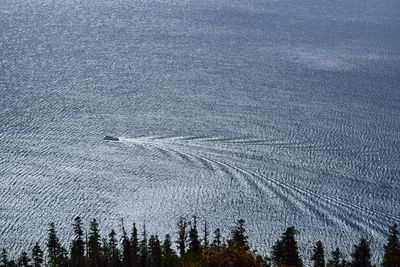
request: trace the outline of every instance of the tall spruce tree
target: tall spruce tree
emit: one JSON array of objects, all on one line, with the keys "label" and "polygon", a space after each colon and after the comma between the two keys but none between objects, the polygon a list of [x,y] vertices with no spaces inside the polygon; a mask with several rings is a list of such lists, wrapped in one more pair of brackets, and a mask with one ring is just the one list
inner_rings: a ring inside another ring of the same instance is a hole
[{"label": "tall spruce tree", "polygon": [[206,220],[204,223],[203,237],[204,235],[203,240],[203,245],[206,249],[209,245],[209,243],[208,236],[209,234],[208,229],[208,225]]},{"label": "tall spruce tree", "polygon": [[108,244],[109,254],[109,261],[110,267],[119,267],[120,265],[120,259],[118,247],[118,242],[116,236],[116,232],[112,229],[110,233],[109,234],[109,240]]},{"label": "tall spruce tree", "polygon": [[177,246],[180,256],[182,257],[184,256],[186,252],[186,248],[187,228],[187,223],[185,219],[181,217],[178,222],[178,241],[177,239],[178,248]]},{"label": "tall spruce tree", "polygon": [[231,233],[232,239],[235,243],[238,246],[242,248],[249,249],[248,242],[248,236],[246,235],[246,231],[244,225],[245,225],[245,221],[243,219],[239,219],[241,220],[238,220],[236,226],[232,229]]},{"label": "tall spruce tree", "polygon": [[132,262],[132,250],[130,241],[126,232],[125,229],[124,224],[122,219],[122,260],[123,266],[127,266],[131,267],[133,263]]},{"label": "tall spruce tree", "polygon": [[83,223],[80,217],[79,216],[74,219],[73,225],[74,238],[71,243],[71,250],[70,255],[71,259],[71,267],[81,267],[85,266],[86,259],[84,253],[85,253],[85,249],[84,232],[82,227]]},{"label": "tall spruce tree", "polygon": [[272,255],[271,259],[274,265],[278,267],[283,266],[284,260],[284,251],[285,249],[282,240],[277,240],[275,244],[273,245],[271,255]]},{"label": "tall spruce tree", "polygon": [[385,244],[384,249],[384,256],[382,266],[385,267],[400,267],[400,246],[399,237],[398,226],[399,225],[395,224],[390,227],[389,231],[389,235],[387,244]]},{"label": "tall spruce tree", "polygon": [[199,253],[201,248],[201,244],[199,238],[197,227],[197,219],[195,215],[193,218],[193,220],[190,224],[189,239],[189,251],[192,253]]},{"label": "tall spruce tree", "polygon": [[295,235],[299,232],[292,226],[287,228],[287,229],[283,234],[280,240],[277,241],[272,250],[272,259],[275,266],[288,266],[299,267],[304,266],[300,257],[297,242],[295,239]]},{"label": "tall spruce tree", "polygon": [[93,219],[90,223],[89,230],[89,234],[87,246],[87,250],[89,266],[92,267],[97,267],[101,266],[101,256],[102,252],[101,243],[101,237],[99,231],[99,226],[96,219]]},{"label": "tall spruce tree", "polygon": [[157,236],[151,235],[149,239],[148,245],[149,257],[149,266],[152,267],[161,267],[162,263],[162,254],[161,245],[159,240]]},{"label": "tall spruce tree", "polygon": [[314,248],[313,249],[313,254],[311,258],[311,259],[313,262],[313,266],[316,267],[325,267],[325,260],[324,249],[323,245],[321,241],[317,241],[317,242]]},{"label": "tall spruce tree", "polygon": [[109,267],[111,265],[110,260],[111,256],[110,255],[109,243],[107,239],[108,238],[103,238],[102,241],[101,258],[101,267]]},{"label": "tall spruce tree", "polygon": [[132,263],[133,267],[135,267],[139,264],[138,263],[139,246],[138,233],[135,222],[133,223],[130,240],[131,253],[132,257]]},{"label": "tall spruce tree", "polygon": [[62,265],[62,258],[63,260],[61,245],[57,236],[57,235],[54,223],[50,223],[50,227],[48,231],[47,247],[48,257],[48,261],[49,267],[58,267]]},{"label": "tall spruce tree", "polygon": [[162,247],[163,257],[167,257],[175,255],[175,251],[172,249],[172,245],[171,236],[168,234],[167,234],[164,239]]},{"label": "tall spruce tree", "polygon": [[32,266],[35,267],[40,267],[42,265],[43,261],[43,252],[38,242],[37,242],[33,248],[32,251],[32,259],[33,263]]},{"label": "tall spruce tree", "polygon": [[147,236],[146,225],[145,224],[143,225],[142,240],[140,241],[139,248],[140,266],[141,267],[147,267],[148,265],[148,243]]},{"label": "tall spruce tree", "polygon": [[175,267],[177,264],[177,257],[175,252],[172,248],[172,243],[171,238],[169,234],[168,233],[165,237],[165,238],[162,245],[162,251],[163,263],[164,267]]},{"label": "tall spruce tree", "polygon": [[354,246],[353,251],[351,255],[352,256],[351,267],[370,267],[372,266],[371,261],[371,251],[369,243],[365,238],[361,238],[359,244],[355,245]]}]

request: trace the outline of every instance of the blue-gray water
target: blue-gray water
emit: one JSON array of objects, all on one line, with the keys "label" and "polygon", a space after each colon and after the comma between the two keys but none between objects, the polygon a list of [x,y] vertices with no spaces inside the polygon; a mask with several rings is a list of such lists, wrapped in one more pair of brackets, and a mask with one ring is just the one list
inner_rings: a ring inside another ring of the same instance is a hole
[{"label": "blue-gray water", "polygon": [[[190,216],[195,214],[215,227],[229,228],[236,219],[243,218],[247,221],[250,238],[260,251],[266,251],[287,225],[294,224],[299,228],[303,254],[308,257],[309,240],[322,239],[330,249],[338,244],[347,250],[360,236],[370,236],[375,249],[382,245],[388,225],[400,221],[400,3],[396,0],[353,0],[349,1],[285,0],[215,0],[143,0],[88,1],[82,0],[1,0],[0,7],[0,244],[16,250],[46,237],[47,223],[53,221],[69,235],[69,224],[74,216],[83,215],[85,222],[96,216],[104,228],[119,228],[122,216],[128,226],[134,221],[147,224],[149,231],[161,235],[176,231],[175,221],[181,215]],[[105,134],[120,136],[121,142],[107,142],[102,139]]]}]

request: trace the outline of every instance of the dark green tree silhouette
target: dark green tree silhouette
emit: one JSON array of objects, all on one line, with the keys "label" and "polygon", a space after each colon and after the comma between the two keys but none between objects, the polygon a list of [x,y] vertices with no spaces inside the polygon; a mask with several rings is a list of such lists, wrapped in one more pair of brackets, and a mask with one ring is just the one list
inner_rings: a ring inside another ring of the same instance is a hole
[{"label": "dark green tree silhouette", "polygon": [[211,245],[214,247],[220,247],[222,244],[222,237],[221,233],[220,228],[216,228],[216,230],[214,232],[214,239]]},{"label": "dark green tree silhouette", "polygon": [[120,265],[120,260],[118,246],[118,242],[116,236],[116,232],[113,230],[110,231],[109,236],[108,246],[109,254],[109,261],[110,267],[119,267]]},{"label": "dark green tree silhouette", "polygon": [[195,254],[200,252],[201,244],[199,238],[197,227],[197,219],[195,215],[193,218],[193,222],[190,223],[189,238],[189,252]]},{"label": "dark green tree silhouette", "polygon": [[63,261],[63,255],[61,247],[61,245],[57,236],[57,235],[54,223],[50,223],[50,227],[48,231],[47,247],[48,257],[48,263],[50,267],[58,267],[62,265]]},{"label": "dark green tree silhouette", "polygon": [[317,241],[317,242],[314,248],[313,249],[313,254],[311,258],[311,259],[313,262],[313,266],[316,267],[325,267],[325,260],[324,249],[323,245],[321,241]]},{"label": "dark green tree silhouette", "polygon": [[178,246],[177,246],[179,253],[181,257],[185,255],[186,251],[186,247],[187,229],[187,224],[186,220],[182,217],[181,217],[178,222],[178,238],[177,242]]},{"label": "dark green tree silhouette", "polygon": [[140,267],[147,267],[148,265],[148,247],[147,234],[146,227],[144,224],[143,229],[142,236],[142,240],[140,241],[139,248]]},{"label": "dark green tree silhouette", "polygon": [[108,240],[105,238],[103,238],[102,241],[102,247],[101,252],[102,250],[101,257],[101,267],[106,267],[110,266],[110,258],[111,258],[110,254],[110,250]]},{"label": "dark green tree silhouette", "polygon": [[85,253],[85,249],[84,232],[82,226],[83,224],[81,219],[79,216],[74,219],[73,225],[74,238],[71,243],[71,250],[70,255],[71,259],[71,266],[74,267],[81,267],[85,266],[86,260],[84,253]]},{"label": "dark green tree silhouette", "polygon": [[132,262],[132,250],[130,241],[126,232],[125,229],[124,224],[122,219],[122,260],[123,266],[127,266],[131,267],[133,263]]},{"label": "dark green tree silhouette", "polygon": [[389,231],[389,235],[387,244],[385,244],[384,249],[384,254],[382,266],[385,267],[399,267],[400,265],[400,244],[398,234],[399,236],[398,227],[398,226],[399,225],[395,224],[390,227]]},{"label": "dark green tree silhouette", "polygon": [[280,266],[284,266],[285,249],[282,240],[277,240],[275,244],[273,246],[271,255],[272,255],[271,259],[274,265],[280,267]]},{"label": "dark green tree silhouette", "polygon": [[365,238],[361,238],[359,244],[355,245],[354,246],[353,251],[351,255],[352,259],[351,264],[352,267],[370,267],[372,266],[371,261],[371,252],[369,243]]},{"label": "dark green tree silhouette", "polygon": [[209,245],[209,243],[208,236],[209,234],[208,229],[208,225],[206,220],[204,224],[203,234],[204,238],[203,236],[203,245],[206,249]]},{"label": "dark green tree silhouette", "polygon": [[149,239],[148,246],[149,256],[148,254],[149,260],[149,266],[152,267],[160,267],[162,264],[162,254],[161,245],[159,240],[157,236],[151,235]]},{"label": "dark green tree silhouette", "polygon": [[287,229],[283,234],[280,240],[277,241],[272,250],[272,260],[275,266],[291,266],[296,267],[303,266],[302,261],[300,257],[297,242],[295,239],[295,235],[298,233],[295,228],[292,226],[287,228]]},{"label": "dark green tree silhouette", "polygon": [[102,252],[101,243],[101,237],[99,231],[99,226],[95,218],[90,223],[89,230],[89,234],[87,246],[87,250],[89,265],[91,267],[97,267],[101,266],[101,250]]},{"label": "dark green tree silhouette", "polygon": [[235,243],[238,246],[247,249],[249,249],[248,240],[248,236],[246,236],[246,231],[244,225],[245,225],[245,221],[243,219],[239,219],[241,220],[238,220],[236,226],[232,229],[231,233],[232,239]]},{"label": "dark green tree silhouette", "polygon": [[[137,230],[134,224],[130,238],[122,226],[121,244],[118,244],[116,232],[112,230],[108,237],[101,244],[98,224],[94,219],[90,224],[90,230],[85,241],[83,237],[82,222],[78,216],[74,221],[74,237],[71,243],[70,253],[60,244],[54,224],[50,224],[46,243],[48,256],[47,267],[72,267],[76,266],[103,267],[178,267],[186,266],[195,267],[264,267],[272,265],[282,267],[302,267],[302,262],[295,237],[297,233],[294,227],[289,227],[275,244],[272,249],[272,259],[263,258],[255,251],[250,251],[243,220],[238,221],[235,228],[231,231],[231,239],[222,243],[220,230],[216,228],[214,241],[208,246],[208,233],[207,224],[204,225],[204,232],[203,247],[198,234],[196,218],[188,224],[183,218],[178,224],[179,230],[178,249],[182,248],[182,254],[180,258],[173,248],[171,237],[167,234],[162,244],[156,235],[152,235],[147,239],[146,226],[143,227],[143,238],[139,243]],[[372,267],[371,260],[372,256],[369,244],[366,239],[360,239],[359,243],[354,246],[351,255],[351,261],[347,262],[338,247],[333,251],[326,265],[328,267]],[[22,252],[16,259],[9,259],[7,252],[4,248],[0,254],[0,266],[7,267],[27,266],[40,267],[45,263],[42,249],[37,242],[32,250],[31,260],[26,252]],[[399,260],[400,249],[399,236],[397,225],[392,225],[389,230],[390,234],[384,248],[382,267],[400,267]],[[314,247],[311,259],[314,267],[325,267],[324,250],[322,243],[318,241]],[[131,260],[136,256],[137,261]],[[77,259],[83,257],[83,261]],[[188,232],[186,227],[190,227]]]},{"label": "dark green tree silhouette", "polygon": [[341,252],[339,248],[336,248],[335,250],[331,252],[331,257],[328,261],[327,263],[327,267],[343,267],[342,262],[343,264],[343,260],[344,260]]},{"label": "dark green tree silhouette", "polygon": [[43,261],[43,251],[42,251],[40,246],[38,242],[37,242],[33,248],[32,251],[32,259],[33,263],[32,266],[35,267],[40,267],[42,265]]},{"label": "dark green tree silhouette", "polygon": [[172,248],[172,243],[171,238],[169,234],[168,233],[165,237],[162,247],[162,256],[164,260],[164,267],[173,267],[177,266],[178,259],[176,254],[174,250]]},{"label": "dark green tree silhouette", "polygon": [[26,251],[22,251],[18,259],[18,265],[21,267],[25,267],[30,266],[30,262],[31,260],[28,256],[27,252]]},{"label": "dark green tree silhouette", "polygon": [[133,223],[130,240],[131,253],[132,259],[131,259],[133,266],[134,267],[138,266],[138,262],[139,246],[138,233],[135,222]]}]

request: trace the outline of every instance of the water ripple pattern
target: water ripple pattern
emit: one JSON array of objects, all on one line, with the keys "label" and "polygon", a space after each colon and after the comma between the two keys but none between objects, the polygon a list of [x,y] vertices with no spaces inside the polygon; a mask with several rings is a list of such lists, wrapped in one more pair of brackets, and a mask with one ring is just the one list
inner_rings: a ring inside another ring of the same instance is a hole
[{"label": "water ripple pattern", "polygon": [[[271,244],[289,224],[299,227],[302,253],[309,256],[311,240],[322,239],[328,250],[340,245],[346,251],[361,235],[371,238],[374,249],[381,248],[389,224],[400,223],[400,70],[399,0],[312,1],[270,0],[181,0],[108,1],[58,0],[25,1],[21,0],[1,0],[0,8],[0,247],[9,247],[13,253],[46,238],[47,223],[54,221],[64,237],[62,241],[67,244],[72,234],[69,225],[75,215],[81,215],[85,221],[96,217],[104,229],[119,228],[121,216],[128,223],[146,223],[151,233],[175,233],[177,217],[197,215],[212,226],[228,230],[235,220],[243,218],[247,221],[249,236],[260,251],[268,252]],[[102,140],[105,135],[118,136],[119,142]]]}]

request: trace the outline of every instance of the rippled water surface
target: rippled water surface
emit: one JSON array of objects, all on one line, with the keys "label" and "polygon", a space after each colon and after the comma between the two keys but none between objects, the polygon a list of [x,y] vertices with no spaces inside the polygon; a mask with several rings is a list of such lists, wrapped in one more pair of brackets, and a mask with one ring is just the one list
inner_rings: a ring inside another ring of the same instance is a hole
[{"label": "rippled water surface", "polygon": [[[268,251],[272,241],[290,224],[296,225],[301,233],[300,240],[305,256],[310,245],[307,240],[322,239],[330,249],[337,244],[347,249],[360,236],[369,235],[375,248],[380,246],[389,224],[400,221],[400,2],[396,0],[354,0],[350,1],[284,0],[241,1],[237,0],[142,0],[89,1],[82,0],[1,0],[0,8],[0,245],[16,249],[46,237],[47,223],[54,220],[59,227],[69,225],[74,216],[82,214],[86,222],[93,217],[98,218],[104,228],[119,227],[119,219],[124,216],[126,224],[145,222],[151,231],[162,235],[176,230],[175,221],[181,215],[198,215],[201,221],[207,220],[213,228],[220,226],[226,229],[238,218],[246,219],[250,238],[260,251]],[[120,142],[104,142],[103,135],[118,135]],[[63,233],[69,235],[69,226]]]}]

